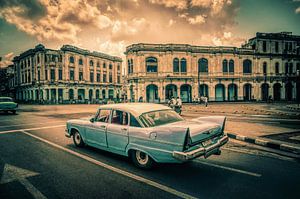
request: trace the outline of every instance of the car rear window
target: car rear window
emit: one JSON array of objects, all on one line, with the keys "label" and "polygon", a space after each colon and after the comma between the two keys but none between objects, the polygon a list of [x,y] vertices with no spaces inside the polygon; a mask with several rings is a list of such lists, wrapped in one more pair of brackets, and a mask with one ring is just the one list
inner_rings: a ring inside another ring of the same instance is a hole
[{"label": "car rear window", "polygon": [[176,122],[181,121],[184,119],[174,111],[172,110],[162,110],[160,111],[156,111],[145,113],[140,116],[140,119],[146,127],[152,127]]}]

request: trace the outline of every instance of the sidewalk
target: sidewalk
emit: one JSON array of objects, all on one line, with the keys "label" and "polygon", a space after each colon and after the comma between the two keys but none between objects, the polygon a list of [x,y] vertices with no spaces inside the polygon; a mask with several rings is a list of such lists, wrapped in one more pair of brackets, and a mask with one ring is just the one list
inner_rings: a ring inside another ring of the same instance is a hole
[{"label": "sidewalk", "polygon": [[281,103],[277,104],[255,103],[211,103],[207,109],[202,105],[184,105],[183,114],[189,117],[194,117],[204,115],[225,115],[227,118],[225,129],[225,133],[227,133],[230,138],[239,140],[262,146],[294,153],[300,155],[300,113],[298,110],[294,111],[289,108],[290,104]]}]

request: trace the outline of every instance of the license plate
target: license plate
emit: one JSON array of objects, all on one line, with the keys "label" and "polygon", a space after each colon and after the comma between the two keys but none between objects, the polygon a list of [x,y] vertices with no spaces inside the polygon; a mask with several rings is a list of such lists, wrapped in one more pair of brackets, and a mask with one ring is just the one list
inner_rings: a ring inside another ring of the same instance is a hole
[{"label": "license plate", "polygon": [[203,146],[205,147],[211,144],[212,142],[212,140],[210,139],[208,140],[207,140],[203,142],[202,143]]}]

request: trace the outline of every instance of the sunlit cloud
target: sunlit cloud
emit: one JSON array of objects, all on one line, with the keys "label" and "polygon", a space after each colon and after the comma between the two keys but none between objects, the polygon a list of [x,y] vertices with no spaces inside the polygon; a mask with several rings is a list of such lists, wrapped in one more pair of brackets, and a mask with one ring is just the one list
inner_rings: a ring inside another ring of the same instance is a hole
[{"label": "sunlit cloud", "polygon": [[4,60],[2,57],[3,60],[0,61],[0,68],[4,68],[14,63],[12,62],[14,55],[14,54],[15,53],[11,52],[7,54],[4,56]]}]

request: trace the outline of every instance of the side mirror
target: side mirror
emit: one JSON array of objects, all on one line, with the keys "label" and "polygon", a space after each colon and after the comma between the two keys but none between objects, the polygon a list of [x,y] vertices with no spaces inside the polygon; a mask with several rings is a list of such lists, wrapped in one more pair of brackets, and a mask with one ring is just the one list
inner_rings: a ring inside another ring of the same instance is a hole
[{"label": "side mirror", "polygon": [[94,123],[95,122],[95,118],[91,118],[90,121],[92,123]]}]

